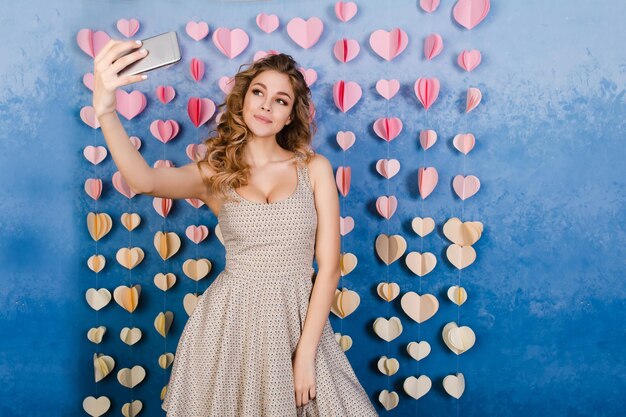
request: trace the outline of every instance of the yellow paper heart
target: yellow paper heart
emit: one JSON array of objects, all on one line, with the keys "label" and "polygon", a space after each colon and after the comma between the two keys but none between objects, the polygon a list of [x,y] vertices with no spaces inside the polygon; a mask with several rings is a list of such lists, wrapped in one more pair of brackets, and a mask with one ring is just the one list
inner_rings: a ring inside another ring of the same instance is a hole
[{"label": "yellow paper heart", "polygon": [[185,310],[189,317],[190,316],[191,316],[197,304],[199,297],[197,294],[187,293],[183,299],[183,305]]},{"label": "yellow paper heart", "polygon": [[118,286],[114,291],[113,297],[118,304],[126,310],[131,313],[137,308],[139,300],[139,296],[141,292],[141,284],[137,284],[132,287],[123,286]]},{"label": "yellow paper heart", "polygon": [[388,302],[392,301],[394,299],[399,295],[400,289],[399,285],[396,283],[390,283],[382,282],[377,287],[377,292],[379,296],[384,300]]},{"label": "yellow paper heart", "polygon": [[435,227],[435,222],[433,218],[427,217],[425,218],[417,217],[412,220],[412,228],[414,232],[423,238],[429,234],[433,231]]},{"label": "yellow paper heart", "polygon": [[169,311],[164,312],[160,312],[157,316],[154,321],[154,326],[157,331],[161,336],[166,337],[167,333],[168,333],[170,328],[173,321],[173,316],[174,318],[173,312]]},{"label": "yellow paper heart", "polygon": [[399,369],[400,365],[397,359],[393,358],[388,358],[385,356],[381,356],[377,364],[378,370],[383,374],[389,376],[394,375]]},{"label": "yellow paper heart", "polygon": [[98,241],[107,234],[108,234],[112,227],[112,220],[110,216],[106,213],[97,213],[89,212],[87,218],[87,222],[88,230],[91,236],[94,241]]},{"label": "yellow paper heart", "polygon": [[98,382],[107,376],[113,369],[115,365],[115,360],[111,357],[106,355],[94,353],[93,358],[94,370],[95,382]]},{"label": "yellow paper heart", "polygon": [[342,290],[336,289],[333,303],[331,306],[331,310],[334,314],[343,319],[353,313],[360,304],[360,296],[356,292],[349,290],[343,287]]},{"label": "yellow paper heart", "polygon": [[401,306],[404,312],[411,318],[418,323],[422,323],[434,316],[434,314],[438,311],[439,303],[435,296],[431,294],[426,294],[420,295],[411,291],[404,294],[401,299]]},{"label": "yellow paper heart", "polygon": [[421,375],[418,379],[413,376],[408,377],[404,380],[403,387],[404,391],[410,396],[416,400],[422,397],[429,392],[432,386],[432,382],[429,377],[425,375]]},{"label": "yellow paper heart", "polygon": [[168,353],[162,354],[160,355],[158,360],[159,366],[163,369],[167,369],[173,362],[174,358],[174,354],[173,354],[169,352]]},{"label": "yellow paper heart", "polygon": [[388,342],[392,341],[396,338],[402,333],[403,329],[400,319],[394,316],[388,320],[382,317],[376,319],[373,324],[374,331],[379,337]]},{"label": "yellow paper heart", "polygon": [[176,281],[176,276],[172,273],[162,274],[164,273],[157,273],[154,277],[154,282],[157,288],[163,291],[166,291],[173,287]]},{"label": "yellow paper heart", "polygon": [[88,331],[87,336],[88,340],[92,342],[92,343],[99,344],[102,342],[103,337],[106,332],[106,327],[101,325],[102,326],[100,326],[96,328],[92,328]]},{"label": "yellow paper heart", "polygon": [[143,407],[143,403],[139,400],[135,400],[131,402],[133,403],[125,403],[122,408],[121,411],[124,416],[125,417],[135,417],[139,414]]},{"label": "yellow paper heart", "polygon": [[165,397],[165,395],[167,391],[167,387],[168,387],[166,384],[164,387],[163,385],[160,395],[160,400],[163,401]]},{"label": "yellow paper heart", "polygon": [[127,388],[133,388],[143,381],[145,377],[146,373],[144,368],[140,365],[136,365],[131,368],[133,369],[124,368],[119,371],[117,375],[118,382],[123,386]]},{"label": "yellow paper heart", "polygon": [[131,270],[141,263],[144,257],[144,251],[139,247],[135,247],[131,248],[120,248],[116,254],[116,259],[120,265],[126,268]]},{"label": "yellow paper heart", "polygon": [[446,255],[449,261],[459,270],[464,268],[472,264],[476,259],[476,252],[472,246],[460,246],[456,244],[453,244],[448,247],[446,251]]},{"label": "yellow paper heart", "polygon": [[407,246],[406,240],[401,235],[393,235],[389,236],[385,234],[380,234],[376,239],[375,245],[377,254],[382,261],[387,265],[389,265],[394,262],[402,256],[406,250]]},{"label": "yellow paper heart", "polygon": [[105,257],[102,255],[92,255],[88,260],[87,262],[88,266],[92,271],[97,273],[99,272],[105,267],[106,261]]},{"label": "yellow paper heart", "polygon": [[467,299],[467,294],[466,290],[462,287],[461,288],[457,285],[450,287],[447,292],[447,296],[451,301],[459,306],[463,304]]},{"label": "yellow paper heart", "polygon": [[483,224],[480,222],[461,222],[460,218],[453,217],[444,224],[443,231],[444,235],[452,242],[460,246],[470,246],[479,240],[483,231]]},{"label": "yellow paper heart", "polygon": [[346,276],[355,269],[358,262],[357,258],[354,254],[350,253],[341,253],[340,256],[340,266],[341,276]]},{"label": "yellow paper heart", "polygon": [[410,356],[417,361],[419,361],[424,358],[428,356],[431,351],[431,347],[429,343],[425,341],[417,342],[411,341],[407,346],[407,351]]},{"label": "yellow paper heart", "polygon": [[160,231],[157,231],[154,237],[154,245],[162,259],[166,260],[176,254],[180,248],[181,244],[181,240],[177,234],[173,232],[164,233]]},{"label": "yellow paper heart", "polygon": [[397,406],[399,402],[399,398],[398,394],[394,391],[389,392],[386,388],[380,392],[378,399],[379,401],[387,411],[391,410]]},{"label": "yellow paper heart", "polygon": [[218,239],[224,247],[224,242],[219,223],[218,223],[215,228],[215,234],[218,238]]},{"label": "yellow paper heart", "polygon": [[132,328],[124,327],[120,333],[120,339],[127,345],[131,346],[138,342],[142,337],[142,331],[138,328]]},{"label": "yellow paper heart", "polygon": [[351,348],[353,342],[352,341],[351,337],[347,335],[342,335],[339,333],[335,333],[335,338],[342,350],[343,351],[345,352]]},{"label": "yellow paper heart", "polygon": [[195,281],[198,281],[203,278],[207,276],[211,269],[212,265],[210,261],[206,258],[202,258],[197,260],[193,259],[189,259],[185,261],[182,268],[185,275]]},{"label": "yellow paper heart", "polygon": [[92,396],[87,396],[83,401],[83,408],[86,413],[93,417],[99,417],[105,414],[109,410],[110,406],[110,400],[105,396],[101,396],[96,399],[96,398]]},{"label": "yellow paper heart", "polygon": [[141,217],[136,213],[123,213],[121,217],[121,222],[125,228],[129,231],[131,231],[138,227],[141,222]]},{"label": "yellow paper heart", "polygon": [[423,254],[414,251],[407,254],[405,258],[405,262],[408,268],[415,274],[421,277],[426,275],[432,271],[435,267],[437,263],[437,259],[435,255],[429,252],[424,252]]},{"label": "yellow paper heart", "polygon": [[457,399],[461,397],[463,393],[465,388],[465,382],[463,373],[458,373],[455,375],[447,375],[443,380],[443,386],[446,392],[453,397]]}]

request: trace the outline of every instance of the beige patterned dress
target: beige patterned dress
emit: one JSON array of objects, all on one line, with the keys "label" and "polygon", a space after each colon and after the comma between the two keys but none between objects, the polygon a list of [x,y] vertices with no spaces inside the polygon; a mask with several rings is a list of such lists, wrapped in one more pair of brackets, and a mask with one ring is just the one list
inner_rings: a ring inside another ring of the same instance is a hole
[{"label": "beige patterned dress", "polygon": [[298,184],[294,193],[286,199],[271,203],[255,202],[245,199],[231,188],[229,192],[237,200],[224,203],[218,217],[226,255],[225,267],[201,296],[183,331],[177,347],[167,391],[161,407],[172,417],[292,417],[365,417],[378,415],[336,340],[329,319],[325,324],[316,355],[316,398],[301,407],[296,407],[292,362],[292,356],[299,340],[306,316],[313,283],[314,270],[312,266],[317,223],[317,215],[306,165],[299,158],[296,165]]}]

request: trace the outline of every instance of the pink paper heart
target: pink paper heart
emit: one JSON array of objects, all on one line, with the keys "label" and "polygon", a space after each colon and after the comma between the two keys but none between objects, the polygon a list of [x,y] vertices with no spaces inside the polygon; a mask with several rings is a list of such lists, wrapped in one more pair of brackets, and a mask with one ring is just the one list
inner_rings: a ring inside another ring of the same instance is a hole
[{"label": "pink paper heart", "polygon": [[359,44],[356,40],[343,38],[335,43],[333,51],[335,58],[341,62],[345,63],[350,61],[355,58],[358,54],[360,50]]},{"label": "pink paper heart", "polygon": [[229,94],[232,89],[234,85],[234,77],[231,77],[223,76],[219,79],[218,83],[219,87],[224,94]]},{"label": "pink paper heart", "polygon": [[191,161],[195,161],[202,160],[206,157],[207,147],[203,142],[199,144],[189,144],[186,148],[186,154]]},{"label": "pink paper heart", "polygon": [[287,25],[287,31],[290,38],[297,44],[304,49],[308,49],[317,43],[323,31],[323,24],[322,20],[315,16],[305,20],[299,17],[292,18]]},{"label": "pink paper heart", "polygon": [[342,196],[346,197],[350,189],[351,177],[351,167],[345,167],[341,166],[337,168],[336,178],[336,182],[338,189]]},{"label": "pink paper heart", "polygon": [[435,167],[420,167],[418,171],[418,186],[420,194],[423,199],[427,198],[432,192],[435,188],[438,182],[438,173]]},{"label": "pink paper heart", "polygon": [[420,144],[424,150],[428,149],[436,143],[437,139],[437,135],[436,131],[432,130],[424,130],[420,131]]},{"label": "pink paper heart", "polygon": [[302,73],[308,86],[311,86],[317,79],[317,73],[314,69],[310,68],[306,69],[302,67],[299,67],[300,72]]},{"label": "pink paper heart", "polygon": [[153,197],[153,207],[155,210],[161,217],[166,218],[169,214],[171,210],[173,202],[172,199],[157,197]]},{"label": "pink paper heart", "polygon": [[336,17],[342,22],[346,22],[352,19],[356,14],[358,9],[356,4],[353,2],[347,2],[337,1],[334,8]]},{"label": "pink paper heart", "polygon": [[420,78],[415,82],[414,89],[415,93],[420,102],[426,110],[435,102],[438,96],[440,88],[440,84],[438,78]]},{"label": "pink paper heart", "polygon": [[400,88],[400,84],[398,80],[394,79],[388,80],[382,79],[376,82],[376,89],[379,94],[386,99],[389,100],[396,95]]},{"label": "pink paper heart", "polygon": [[136,149],[139,150],[141,147],[141,141],[138,137],[134,136],[130,136],[129,139]]},{"label": "pink paper heart", "polygon": [[389,220],[393,215],[396,211],[397,207],[397,198],[394,196],[386,197],[388,196],[382,196],[377,199],[376,203],[376,207],[379,214],[386,219]]},{"label": "pink paper heart", "polygon": [[77,33],[76,40],[81,50],[90,56],[90,57],[95,58],[104,45],[111,39],[107,33],[103,31],[98,31],[94,32],[89,29],[82,29]]},{"label": "pink paper heart", "polygon": [[105,159],[108,153],[106,148],[103,146],[95,146],[89,145],[84,148],[83,154],[88,161],[94,165],[97,165]]},{"label": "pink paper heart", "polygon": [[150,131],[155,138],[163,143],[166,143],[173,139],[178,133],[179,129],[178,123],[174,120],[156,120],[151,123],[150,127]]},{"label": "pink paper heart", "polygon": [[462,51],[458,56],[457,61],[458,65],[466,71],[471,71],[479,65],[481,61],[481,55],[480,51],[474,49],[470,51],[466,50]]},{"label": "pink paper heart", "polygon": [[92,73],[85,73],[83,77],[83,83],[89,90],[93,91],[94,85],[94,74]]},{"label": "pink paper heart", "polygon": [[124,196],[129,199],[133,198],[137,193],[131,189],[122,175],[120,171],[116,171],[113,175],[112,180],[114,187],[118,192]]},{"label": "pink paper heart", "polygon": [[465,112],[467,113],[477,107],[480,102],[482,98],[482,94],[479,89],[474,87],[470,87],[467,91],[466,100],[466,107]]},{"label": "pink paper heart", "polygon": [[207,98],[203,98],[191,97],[188,101],[187,111],[190,119],[196,128],[202,125],[208,121],[213,115],[215,111],[216,107],[213,101]]},{"label": "pink paper heart", "polygon": [[430,60],[440,54],[443,48],[443,41],[441,36],[437,33],[433,33],[426,37],[424,44],[424,54],[427,60]]},{"label": "pink paper heart", "polygon": [[185,201],[193,207],[197,209],[203,206],[204,204],[201,200],[194,198],[186,198]]},{"label": "pink paper heart", "polygon": [[97,201],[100,198],[102,190],[102,179],[90,178],[85,181],[85,191],[92,199]]},{"label": "pink paper heart", "polygon": [[272,55],[280,53],[279,52],[275,50],[270,50],[266,51],[258,51],[254,54],[253,61],[256,61],[260,59],[264,58],[269,55]]},{"label": "pink paper heart", "polygon": [[145,96],[142,92],[135,90],[130,93],[120,89],[115,90],[116,98],[116,110],[128,120],[132,119],[139,114],[146,108],[147,100]]},{"label": "pink paper heart", "polygon": [[345,217],[345,218],[340,216],[340,233],[343,237],[344,236],[351,232],[354,228],[354,220],[353,218],[349,216]]},{"label": "pink paper heart", "polygon": [[195,22],[197,21],[189,21],[186,25],[185,29],[187,34],[194,40],[199,41],[203,39],[208,35],[209,31],[209,27],[207,23],[203,21]]},{"label": "pink paper heart", "polygon": [[440,0],[420,0],[420,6],[425,12],[430,13],[434,12],[440,4]]},{"label": "pink paper heart", "polygon": [[265,13],[259,13],[256,18],[256,22],[258,27],[264,32],[269,34],[276,30],[279,25],[279,20],[277,15],[273,14],[269,15]]},{"label": "pink paper heart", "polygon": [[247,34],[243,29],[237,28],[231,30],[222,26],[216,30],[213,34],[212,40],[217,49],[227,57],[232,59],[239,55],[247,46],[249,42],[249,38]]},{"label": "pink paper heart", "polygon": [[196,244],[199,244],[207,238],[209,231],[206,225],[201,225],[199,226],[191,225],[186,228],[186,235],[190,240]]},{"label": "pink paper heart", "polygon": [[196,82],[200,81],[203,77],[205,72],[205,66],[204,62],[198,59],[194,58],[193,57],[190,63],[189,70],[192,77]]},{"label": "pink paper heart", "polygon": [[156,95],[159,100],[160,101],[164,104],[171,102],[174,98],[176,94],[175,89],[171,86],[158,86],[156,90]]},{"label": "pink paper heart", "polygon": [[405,31],[399,28],[396,28],[388,32],[381,29],[375,31],[370,35],[369,42],[372,49],[380,56],[386,60],[389,61],[398,56],[406,47],[408,43],[408,37]]},{"label": "pink paper heart", "polygon": [[453,138],[453,144],[456,149],[462,153],[466,155],[474,148],[475,144],[475,139],[474,135],[470,133],[464,134],[458,134]]},{"label": "pink paper heart", "polygon": [[153,165],[154,168],[169,167],[174,167],[174,166],[173,162],[169,160],[160,159],[156,161],[155,162]]},{"label": "pink paper heart", "polygon": [[453,9],[453,17],[457,23],[470,30],[480,23],[487,15],[490,9],[490,0],[458,0]]},{"label": "pink paper heart", "polygon": [[399,135],[402,130],[403,124],[400,118],[394,117],[390,118],[384,117],[376,120],[373,126],[375,133],[381,138],[389,142],[394,139]]},{"label": "pink paper heart", "polygon": [[339,110],[345,113],[353,107],[360,99],[362,95],[362,90],[358,83],[351,81],[347,82],[340,80],[333,85],[333,96],[335,104]]},{"label": "pink paper heart", "polygon": [[341,148],[345,151],[351,147],[352,147],[355,142],[356,138],[354,133],[350,131],[339,131],[336,136],[337,143],[338,143]]},{"label": "pink paper heart", "polygon": [[376,164],[376,169],[378,173],[386,179],[390,179],[398,173],[400,169],[400,164],[398,160],[394,159],[379,159]]},{"label": "pink paper heart", "polygon": [[129,20],[122,18],[118,20],[116,25],[119,32],[126,37],[129,38],[133,37],[137,32],[140,26],[138,19],[133,18]]},{"label": "pink paper heart", "polygon": [[469,175],[465,177],[462,175],[456,175],[453,180],[453,187],[456,194],[463,200],[465,200],[470,197],[476,194],[480,187],[480,183],[479,179],[475,176]]},{"label": "pink paper heart", "polygon": [[100,127],[99,121],[97,119],[94,108],[91,106],[83,106],[80,111],[80,117],[83,122],[94,129],[96,129]]}]

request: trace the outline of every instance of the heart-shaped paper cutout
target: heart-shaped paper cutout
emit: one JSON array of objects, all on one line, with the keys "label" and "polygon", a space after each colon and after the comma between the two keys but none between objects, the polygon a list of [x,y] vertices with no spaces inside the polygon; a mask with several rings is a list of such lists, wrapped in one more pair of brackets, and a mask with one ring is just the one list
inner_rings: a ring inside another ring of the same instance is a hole
[{"label": "heart-shaped paper cutout", "polygon": [[336,289],[335,294],[333,302],[331,306],[331,310],[334,314],[343,319],[351,314],[356,310],[360,303],[360,296],[356,292],[349,290],[345,288],[340,289],[342,290]]},{"label": "heart-shaped paper cutout", "polygon": [[403,384],[403,388],[408,395],[417,400],[422,397],[429,392],[432,386],[432,382],[429,377],[425,375],[421,375],[418,379],[413,376],[410,376],[405,379]]},{"label": "heart-shaped paper cutout", "polygon": [[475,261],[476,257],[476,252],[472,246],[466,246],[462,247],[456,244],[453,244],[448,247],[446,251],[446,255],[449,261],[459,270],[464,268],[470,265]]},{"label": "heart-shaped paper cutout", "polygon": [[199,300],[199,296],[197,294],[187,293],[183,299],[183,305],[185,310],[189,317],[190,316],[191,316],[196,307]]},{"label": "heart-shaped paper cutout", "polygon": [[141,284],[137,284],[132,287],[122,285],[117,287],[114,291],[113,297],[118,304],[119,305],[126,310],[131,313],[137,308],[141,291]]},{"label": "heart-shaped paper cutout", "polygon": [[423,238],[429,234],[433,231],[435,227],[435,220],[429,217],[423,218],[419,217],[415,217],[412,221],[411,225],[414,232]]},{"label": "heart-shaped paper cutout", "polygon": [[109,374],[114,369],[115,365],[115,361],[112,357],[102,354],[94,353],[93,358],[94,372],[95,382],[99,382]]},{"label": "heart-shaped paper cutout", "polygon": [[120,339],[127,345],[131,346],[138,342],[142,337],[142,333],[140,329],[135,327],[133,328],[124,327],[120,333]]},{"label": "heart-shaped paper cutout", "polygon": [[388,412],[390,410],[398,406],[399,401],[399,395],[394,391],[389,392],[386,388],[380,392],[378,399],[379,401]]},{"label": "heart-shaped paper cutout", "polygon": [[422,323],[433,317],[438,310],[439,306],[439,302],[435,296],[431,294],[426,294],[420,295],[412,291],[411,291],[404,294],[401,298],[401,306],[404,312],[412,319],[418,323]]},{"label": "heart-shaped paper cutout", "polygon": [[390,265],[401,257],[405,253],[407,246],[406,240],[400,235],[393,235],[389,236],[385,234],[379,234],[375,242],[376,252],[379,257],[386,265]]},{"label": "heart-shaped paper cutout", "polygon": [[136,365],[131,368],[124,368],[118,371],[117,378],[119,383],[123,386],[127,388],[133,388],[143,381],[146,375],[145,369],[141,365]]},{"label": "heart-shaped paper cutout", "polygon": [[447,239],[460,246],[471,246],[479,240],[483,231],[483,225],[481,222],[473,221],[461,222],[460,218],[454,217],[445,222],[443,228],[443,232]]},{"label": "heart-shaped paper cutout", "polygon": [[279,20],[277,15],[273,14],[259,13],[256,17],[256,23],[259,28],[264,32],[269,34],[276,30],[279,25]]},{"label": "heart-shaped paper cutout", "polygon": [[448,288],[447,294],[448,298],[454,303],[459,306],[463,304],[467,299],[467,293],[465,288],[456,285]]},{"label": "heart-shaped paper cutout", "polygon": [[96,398],[92,396],[87,396],[83,401],[83,408],[86,413],[93,417],[99,417],[105,414],[109,409],[111,404],[109,399],[105,396],[101,396],[96,399]]},{"label": "heart-shaped paper cutout", "polygon": [[425,341],[417,342],[411,341],[407,346],[407,352],[411,357],[417,361],[419,361],[429,355],[431,351],[431,347],[429,343]]},{"label": "heart-shaped paper cutout", "polygon": [[86,291],[85,295],[88,305],[94,310],[98,311],[104,307],[110,302],[111,298],[111,294],[107,288],[101,288],[97,290],[95,288],[91,288]]},{"label": "heart-shaped paper cutout", "polygon": [[409,253],[408,253],[405,259],[405,262],[408,268],[415,274],[421,277],[426,275],[432,271],[435,267],[437,263],[437,259],[435,255],[429,252],[420,253],[414,251]]},{"label": "heart-shaped paper cutout", "polygon": [[128,269],[132,269],[138,265],[142,261],[144,257],[144,253],[142,249],[138,247],[134,247],[132,248],[121,248],[116,254],[116,259],[120,265]]},{"label": "heart-shaped paper cutout", "polygon": [[163,291],[166,291],[173,287],[176,282],[176,276],[172,273],[162,274],[164,273],[157,273],[154,277],[154,282],[156,287]]},{"label": "heart-shaped paper cutout", "polygon": [[374,322],[373,325],[374,332],[382,339],[388,342],[390,342],[396,338],[402,333],[403,327],[401,323],[400,319],[394,316],[388,320],[382,317],[377,318]]},{"label": "heart-shaped paper cutout", "polygon": [[88,260],[87,262],[88,266],[92,271],[97,273],[101,271],[105,266],[106,264],[106,260],[104,256],[102,255],[92,255]]},{"label": "heart-shaped paper cutout", "polygon": [[94,241],[98,241],[109,233],[112,227],[112,220],[110,216],[106,213],[97,213],[89,212],[87,218],[87,224],[89,232],[91,236]]},{"label": "heart-shaped paper cutout", "polygon": [[169,259],[179,251],[181,245],[181,241],[178,235],[174,232],[170,232],[164,233],[160,231],[157,231],[154,237],[154,245],[162,259],[165,260]]},{"label": "heart-shaped paper cutout", "polygon": [[388,358],[385,356],[381,356],[377,364],[378,370],[383,374],[389,376],[396,374],[399,369],[400,365],[398,360],[394,358]]},{"label": "heart-shaped paper cutout", "polygon": [[354,254],[350,253],[341,253],[340,256],[340,263],[341,275],[342,277],[347,275],[355,269],[358,262],[357,258]]},{"label": "heart-shaped paper cutout", "polygon": [[400,286],[396,283],[391,283],[383,282],[377,285],[377,294],[384,300],[388,302],[392,301],[394,299],[398,296],[400,292]]},{"label": "heart-shaped paper cutout", "polygon": [[308,49],[317,43],[323,31],[323,21],[317,17],[310,17],[307,21],[299,17],[295,17],[288,22],[287,27],[287,31],[290,38],[297,44],[304,49]]},{"label": "heart-shaped paper cutout", "polygon": [[166,337],[169,330],[173,321],[173,314],[170,310],[165,312],[160,312],[156,317],[154,321],[154,327],[161,336]]},{"label": "heart-shaped paper cutout", "polygon": [[454,398],[459,399],[462,395],[464,391],[465,387],[465,382],[464,377],[462,373],[458,373],[455,375],[447,375],[443,380],[443,386],[446,392]]},{"label": "heart-shaped paper cutout", "polygon": [[183,267],[183,271],[186,276],[197,282],[207,276],[211,269],[212,265],[210,261],[206,258],[202,258],[197,260],[193,259],[189,259],[184,262]]},{"label": "heart-shaped paper cutout", "polygon": [[99,344],[101,343],[105,333],[106,333],[106,327],[101,325],[100,327],[90,329],[87,334],[87,337],[89,341],[95,344]]}]

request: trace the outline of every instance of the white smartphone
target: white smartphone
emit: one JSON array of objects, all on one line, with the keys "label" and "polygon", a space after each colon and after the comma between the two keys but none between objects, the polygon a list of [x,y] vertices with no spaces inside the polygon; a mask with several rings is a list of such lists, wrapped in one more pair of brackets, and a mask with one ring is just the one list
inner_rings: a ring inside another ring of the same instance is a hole
[{"label": "white smartphone", "polygon": [[[121,70],[118,74],[118,76],[136,75],[169,65],[180,61],[181,57],[180,49],[176,33],[175,31],[171,31],[148,38],[142,40],[142,48],[146,49],[148,53],[145,57],[133,62]],[[139,49],[133,49],[130,53],[137,51]]]}]

